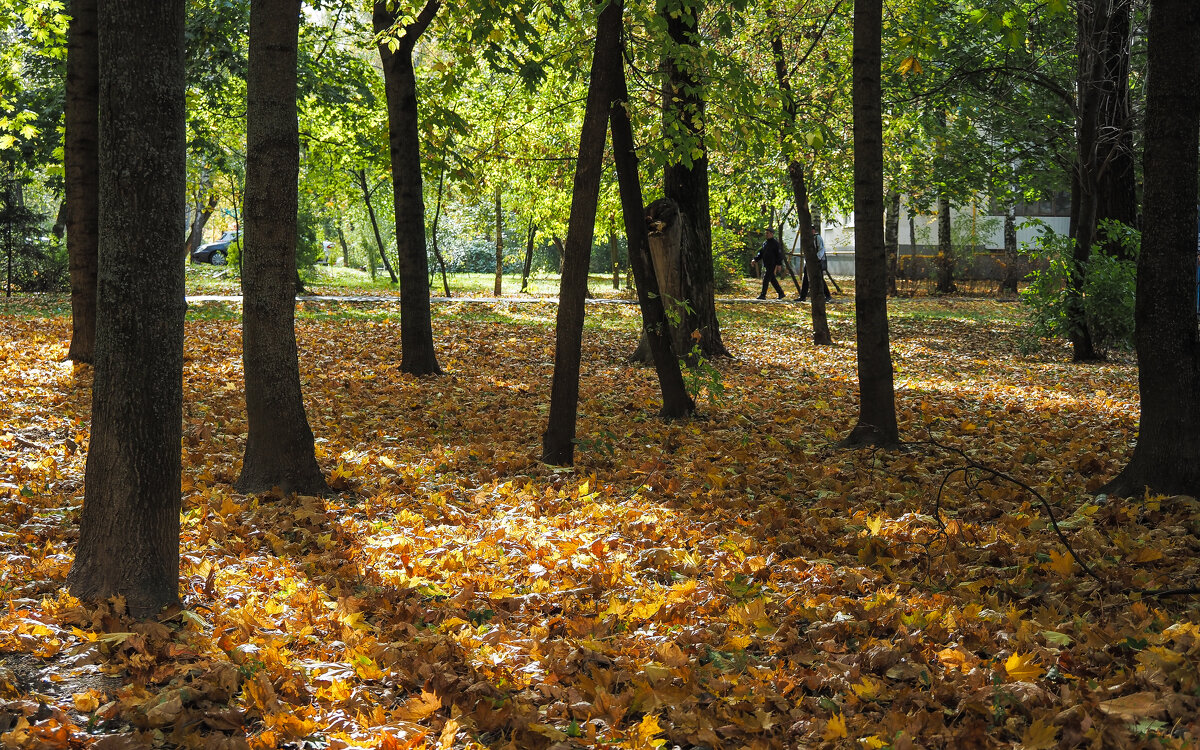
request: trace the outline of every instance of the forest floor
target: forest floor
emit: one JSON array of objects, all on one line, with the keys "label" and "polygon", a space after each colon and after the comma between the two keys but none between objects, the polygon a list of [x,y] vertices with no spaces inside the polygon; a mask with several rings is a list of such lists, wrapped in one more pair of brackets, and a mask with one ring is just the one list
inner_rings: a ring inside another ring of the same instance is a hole
[{"label": "forest floor", "polygon": [[1137,429],[1136,369],[1128,353],[1096,365],[1075,365],[1057,343],[1023,355],[1017,305],[985,299],[906,299],[890,307],[901,451],[849,451],[836,448],[858,416],[852,304],[831,308],[834,347],[813,347],[805,305],[723,303],[723,340],[736,357],[692,375],[701,413],[687,422],[661,422],[654,372],[627,364],[640,324],[633,305],[588,307],[575,467],[555,469],[539,462],[553,363],[554,303],[447,302],[434,307],[434,328],[443,377],[418,379],[400,373],[397,303],[301,302],[297,325],[308,414],[334,492],[326,497],[245,496],[234,492],[245,432],[238,310],[227,302],[191,306],[186,327],[181,608],[148,622],[128,619],[121,599],[87,606],[62,591],[76,536],[88,435],[91,371],[64,362],[71,328],[65,299],[25,299],[0,306],[0,742],[3,748],[650,748],[914,748],[1195,747],[1200,740],[1200,596],[1163,592],[1194,586],[1200,574],[1200,503],[1189,497],[1104,498],[1093,493],[1126,462]]}]

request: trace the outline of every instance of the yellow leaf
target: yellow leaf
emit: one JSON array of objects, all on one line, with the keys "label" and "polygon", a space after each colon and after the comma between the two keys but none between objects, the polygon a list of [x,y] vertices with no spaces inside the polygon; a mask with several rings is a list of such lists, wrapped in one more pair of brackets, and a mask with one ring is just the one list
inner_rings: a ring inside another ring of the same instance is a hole
[{"label": "yellow leaf", "polygon": [[417,722],[425,719],[437,712],[441,707],[442,703],[439,697],[433,692],[423,690],[420,694],[410,697],[396,710],[395,715],[402,720]]},{"label": "yellow leaf", "polygon": [[823,733],[822,738],[826,740],[831,740],[848,737],[848,732],[843,714],[834,714],[828,721]]},{"label": "yellow leaf", "polygon": [[884,520],[882,516],[878,516],[867,519],[867,528],[871,535],[878,536],[882,528]]},{"label": "yellow leaf", "polygon": [[656,739],[663,731],[658,722],[657,715],[646,714],[636,728],[637,740],[635,747],[640,748],[657,748],[667,743],[665,739]]},{"label": "yellow leaf", "polygon": [[870,735],[859,740],[863,747],[869,750],[877,750],[888,746],[887,743],[882,740],[876,735]]},{"label": "yellow leaf", "polygon": [[1074,558],[1068,553],[1064,553],[1057,550],[1052,550],[1049,554],[1051,561],[1042,565],[1060,576],[1066,577],[1072,574],[1074,566]]},{"label": "yellow leaf", "polygon": [[94,691],[89,691],[82,693],[76,693],[71,696],[75,707],[78,712],[86,714],[95,711],[101,703],[100,696]]},{"label": "yellow leaf", "polygon": [[1163,558],[1163,553],[1160,548],[1150,547],[1143,547],[1139,549],[1129,558],[1131,563],[1143,563],[1156,561]]},{"label": "yellow leaf", "polygon": [[877,698],[885,686],[883,682],[865,675],[861,683],[851,684],[851,688],[856,696],[863,700],[873,700]]},{"label": "yellow leaf", "polygon": [[1037,719],[1026,730],[1022,736],[1022,744],[1025,750],[1048,750],[1057,747],[1057,728],[1052,724],[1048,724],[1041,719]]},{"label": "yellow leaf", "polygon": [[1044,672],[1043,668],[1034,662],[1035,654],[1026,654],[1014,653],[1005,661],[1005,669],[1010,679],[1014,681],[1033,681],[1039,679]]}]

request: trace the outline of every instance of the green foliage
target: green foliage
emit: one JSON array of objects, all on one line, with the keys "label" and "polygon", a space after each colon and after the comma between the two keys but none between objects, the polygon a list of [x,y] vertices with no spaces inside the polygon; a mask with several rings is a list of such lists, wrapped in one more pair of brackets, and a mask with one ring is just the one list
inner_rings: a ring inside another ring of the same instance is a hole
[{"label": "green foliage", "polygon": [[[1117,222],[1103,222],[1089,260],[1082,265],[1084,278],[1082,301],[1085,324],[1097,349],[1128,348],[1132,345],[1136,278],[1136,257],[1140,247],[1140,233]],[[1036,268],[1027,278],[1029,285],[1020,294],[1028,313],[1026,349],[1036,349],[1038,338],[1068,338],[1072,332],[1069,308],[1071,303],[1069,291],[1073,261],[1074,239],[1058,234],[1043,224],[1040,228],[1041,234],[1032,247],[1027,245],[1024,251],[1032,260]],[[1129,260],[1107,254],[1103,248],[1111,243],[1120,245]]]},{"label": "green foliage", "polygon": [[753,249],[746,236],[723,226],[715,226],[712,230],[712,238],[714,277],[717,291],[724,293],[732,291],[735,281],[745,276],[746,259],[751,253]]}]

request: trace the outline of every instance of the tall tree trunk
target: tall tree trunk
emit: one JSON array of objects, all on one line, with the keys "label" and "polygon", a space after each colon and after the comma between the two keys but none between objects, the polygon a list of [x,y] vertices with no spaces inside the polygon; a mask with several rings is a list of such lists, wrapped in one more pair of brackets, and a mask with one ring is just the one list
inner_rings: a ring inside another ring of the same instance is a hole
[{"label": "tall tree trunk", "polygon": [[1136,199],[1132,182],[1132,134],[1128,132],[1131,127],[1128,85],[1131,0],[1078,0],[1077,16],[1078,100],[1076,111],[1077,159],[1072,175],[1072,218],[1070,232],[1075,241],[1071,279],[1067,301],[1069,332],[1076,361],[1090,361],[1102,358],[1088,327],[1083,301],[1086,268],[1095,240],[1099,221],[1104,218],[1126,219],[1130,224],[1136,221]]},{"label": "tall tree trunk", "polygon": [[887,285],[888,295],[893,297],[897,296],[896,278],[898,265],[899,245],[899,218],[901,197],[898,191],[893,190],[888,195],[886,212],[884,241],[887,260]]},{"label": "tall tree trunk", "polygon": [[527,289],[534,251],[534,243],[537,227],[531,216],[527,233],[525,256],[522,274],[522,280],[520,292],[525,293]]},{"label": "tall tree trunk", "polygon": [[572,465],[574,457],[583,324],[591,246],[593,241],[609,110],[614,93],[613,71],[620,65],[620,38],[622,26],[622,4],[613,0],[608,1],[598,15],[596,39],[574,182],[571,208],[564,257],[556,331],[555,363],[547,428],[542,437],[544,463],[555,465]]},{"label": "tall tree trunk", "polygon": [[247,92],[247,137],[245,221],[243,248],[243,363],[248,423],[248,433],[241,473],[235,485],[238,492],[255,493],[279,488],[283,493],[320,494],[329,490],[315,456],[314,438],[304,410],[294,323],[298,194],[299,146],[297,111],[297,40],[301,0],[251,0]]},{"label": "tall tree trunk", "polygon": [[[682,133],[683,142],[676,143],[676,150],[683,153],[681,160],[664,166],[664,196],[678,204],[684,224],[682,244],[684,297],[690,310],[684,317],[683,327],[689,339],[697,331],[700,353],[707,358],[730,356],[722,342],[715,304],[715,275],[713,266],[707,153],[705,138],[703,84],[692,60],[698,57],[699,38],[698,27],[703,0],[683,0],[679,5],[662,11],[673,49],[664,57],[663,118],[664,133]],[[700,155],[694,159],[690,156],[697,151]]]},{"label": "tall tree trunk", "polygon": [[938,200],[938,233],[937,278],[936,291],[941,294],[951,294],[957,291],[955,280],[955,261],[952,234],[951,205],[948,196],[941,194]]},{"label": "tall tree trunk", "polygon": [[615,61],[614,78],[614,96],[609,114],[613,143],[614,163],[618,181],[631,271],[635,278],[639,303],[643,318],[643,330],[659,382],[663,403],[660,415],[666,418],[683,418],[694,412],[695,405],[683,379],[679,360],[672,350],[669,325],[651,258],[642,191],[632,128],[627,106],[629,96],[623,63],[623,55],[618,55]]},{"label": "tall tree trunk", "polygon": [[[823,272],[813,237],[813,226],[803,166],[796,156],[789,158],[788,171],[793,193],[793,201],[797,210],[801,247],[805,262],[805,269],[808,279],[808,288],[812,290],[811,309],[813,340],[815,345],[829,345],[833,344],[825,307],[825,295],[821,291],[823,287]],[[782,106],[786,117],[794,128],[798,123],[798,108],[787,72],[783,41],[779,32],[775,31],[772,36],[772,55],[777,83],[784,94]],[[790,275],[792,266],[789,261],[788,266]]]},{"label": "tall tree trunk", "polygon": [[[1129,83],[1132,29],[1132,0],[1112,0],[1100,62],[1105,93],[1100,102],[1100,137],[1108,166],[1102,173],[1097,192],[1097,224],[1106,220],[1118,221],[1132,227],[1138,227],[1138,210],[1135,159],[1134,128]],[[1124,245],[1114,241],[1105,248],[1107,254],[1127,258]]]},{"label": "tall tree trunk", "polygon": [[72,338],[67,358],[75,362],[92,363],[95,356],[99,193],[98,141],[99,71],[97,28],[97,0],[71,0],[68,39],[64,144],[65,198],[67,225],[67,244],[71,284]]},{"label": "tall tree trunk", "polygon": [[[388,10],[388,3],[380,0],[373,5],[373,22],[376,33],[388,35],[379,45],[384,75],[387,102],[401,301],[401,368],[403,372],[416,375],[441,374],[433,341],[426,244],[416,80],[412,57],[415,44],[433,20],[441,6],[440,0],[428,0],[414,21],[396,29],[397,14]],[[394,52],[389,45],[389,41],[399,42]]]},{"label": "tall tree trunk", "polygon": [[[367,184],[365,167],[354,172],[359,184],[372,226],[381,260],[393,284],[398,283],[398,279],[389,261],[371,199],[371,191]],[[372,278],[374,278],[374,263],[370,260]]]},{"label": "tall tree trunk", "polygon": [[860,403],[859,421],[842,444],[849,446],[891,446],[899,441],[894,399],[893,374],[887,315],[886,262],[883,240],[883,163],[880,66],[881,60],[882,0],[857,0],[854,6],[852,99],[853,103],[855,250],[857,351]]},{"label": "tall tree trunk", "polygon": [[91,435],[85,472],[84,498],[78,542],[66,585],[75,596],[92,602],[120,594],[135,617],[147,617],[178,601],[184,314],[184,266],[178,257],[179,223],[185,211],[184,2],[180,0],[128,0],[103,3],[98,10],[100,77],[104,82],[99,99],[99,265]]},{"label": "tall tree trunk", "polygon": [[494,287],[494,295],[499,298],[502,294],[502,287],[504,252],[502,200],[501,187],[497,185],[495,192],[495,238],[496,260]]},{"label": "tall tree trunk", "polygon": [[1200,6],[1191,0],[1153,0],[1150,8],[1144,170],[1144,239],[1138,261],[1135,334],[1141,402],[1139,432],[1129,465],[1102,491],[1125,496],[1142,496],[1147,488],[1154,493],[1200,496],[1200,347],[1196,319],[1196,223],[1198,152],[1200,148]]},{"label": "tall tree trunk", "polygon": [[1015,206],[1010,205],[1006,208],[1003,229],[1005,256],[1005,265],[1003,278],[1001,286],[1001,293],[1017,295],[1020,276],[1020,260],[1019,247],[1017,241],[1016,218]]},{"label": "tall tree trunk", "polygon": [[434,255],[439,267],[442,280],[444,293],[447,298],[451,297],[448,281],[446,264],[438,243],[439,222],[443,204],[445,170],[444,165],[439,172],[439,181],[437,199],[431,233],[431,242]]}]

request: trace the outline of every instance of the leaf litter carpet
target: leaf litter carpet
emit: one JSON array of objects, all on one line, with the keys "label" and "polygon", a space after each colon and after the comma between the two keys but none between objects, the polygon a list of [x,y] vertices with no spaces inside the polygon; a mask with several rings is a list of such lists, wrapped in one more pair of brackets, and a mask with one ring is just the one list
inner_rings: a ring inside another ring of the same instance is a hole
[{"label": "leaf litter carpet", "polygon": [[181,607],[146,622],[126,617],[121,600],[85,605],[62,590],[77,532],[88,431],[91,370],[64,363],[70,320],[48,311],[0,316],[0,482],[0,746],[7,748],[780,748],[1195,747],[1200,733],[1200,630],[1196,595],[1155,593],[1195,585],[1200,507],[1189,497],[1096,498],[1094,492],[1125,460],[1136,429],[1136,373],[1127,357],[1103,366],[1072,366],[1058,348],[1033,359],[1019,355],[1012,308],[998,303],[907,301],[893,307],[897,407],[906,450],[883,452],[837,450],[857,415],[853,326],[844,310],[832,320],[837,347],[810,346],[804,307],[724,308],[724,339],[737,358],[698,376],[700,415],[683,423],[661,422],[653,372],[625,363],[636,342],[636,308],[588,311],[575,468],[553,468],[538,461],[553,363],[553,305],[440,306],[434,327],[444,378],[416,379],[399,373],[398,311],[385,305],[306,304],[298,324],[308,413],[334,493],[326,497],[243,496],[233,492],[245,432],[238,322],[217,315],[189,320],[186,345]]}]

